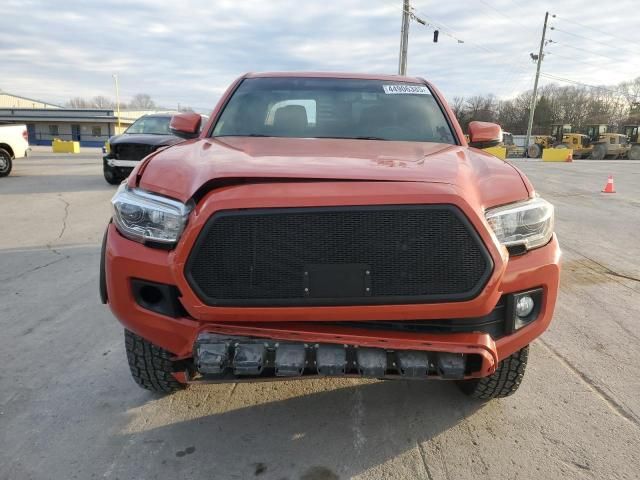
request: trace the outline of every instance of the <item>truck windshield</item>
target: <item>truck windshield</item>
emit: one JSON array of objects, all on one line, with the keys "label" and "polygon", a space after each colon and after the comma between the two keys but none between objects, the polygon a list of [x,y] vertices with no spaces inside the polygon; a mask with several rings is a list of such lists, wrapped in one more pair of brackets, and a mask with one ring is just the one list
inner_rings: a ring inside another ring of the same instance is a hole
[{"label": "truck windshield", "polygon": [[305,138],[345,138],[349,139],[428,142],[455,144],[455,138],[443,112],[426,85],[388,80],[366,80],[360,79],[267,77],[261,78],[245,79],[231,97],[214,127],[212,137],[235,136],[251,136]]},{"label": "truck windshield", "polygon": [[149,116],[147,117],[142,117],[135,121],[125,132],[128,134],[147,134],[166,135],[170,135],[169,125],[171,117],[168,116],[164,117],[155,117]]}]

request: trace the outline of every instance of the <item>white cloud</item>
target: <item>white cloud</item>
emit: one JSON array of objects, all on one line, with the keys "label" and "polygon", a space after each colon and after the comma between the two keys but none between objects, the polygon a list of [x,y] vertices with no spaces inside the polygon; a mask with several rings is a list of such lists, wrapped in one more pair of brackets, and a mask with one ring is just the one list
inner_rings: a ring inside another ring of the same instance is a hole
[{"label": "white cloud", "polygon": [[[57,3],[54,10],[46,0],[4,0],[0,52],[3,73],[0,88],[19,94],[61,102],[72,96],[113,95],[112,73],[118,72],[124,100],[139,92],[149,93],[156,101],[171,106],[179,103],[210,110],[226,86],[237,76],[246,71],[283,70],[336,70],[391,73],[396,72],[402,0],[296,0],[188,0],[184,1],[136,0],[70,1]],[[409,74],[431,79],[448,97],[486,93],[507,97],[531,87],[534,66],[529,59],[529,52],[537,52],[545,7],[557,14],[549,37],[554,40],[543,65],[545,72],[591,84],[613,84],[637,76],[640,59],[638,24],[640,19],[634,0],[619,1],[603,16],[603,5],[576,0],[532,1],[520,0],[482,0],[451,2],[412,1],[418,15],[447,27],[437,44],[432,43],[432,31],[414,22],[410,27]],[[464,40],[464,45],[447,36],[447,32]]]}]

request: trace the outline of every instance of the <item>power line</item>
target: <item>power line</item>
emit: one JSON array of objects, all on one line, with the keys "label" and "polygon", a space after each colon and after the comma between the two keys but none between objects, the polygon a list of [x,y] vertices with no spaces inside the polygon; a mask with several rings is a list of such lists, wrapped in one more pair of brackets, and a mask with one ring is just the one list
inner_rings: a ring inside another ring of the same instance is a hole
[{"label": "power line", "polygon": [[602,67],[603,63],[599,61],[589,60],[582,59],[559,54],[554,51],[548,51],[544,53],[550,56],[548,60],[552,60],[556,58],[569,60],[572,62],[576,62],[593,67]]},{"label": "power line", "polygon": [[[461,40],[456,32],[449,26],[441,22],[433,20],[411,6],[407,11],[402,5],[395,4],[393,5],[409,15],[412,19],[426,27],[439,30],[445,35],[455,40],[460,44],[466,44],[491,56],[498,56],[502,59],[505,59],[505,54],[481,44],[466,40]],[[530,67],[514,62],[502,61],[496,61],[492,58],[492,63],[496,66],[502,66],[506,67],[504,72],[506,75],[506,81],[509,85],[510,90],[516,80],[514,77],[517,71],[523,72],[529,75],[531,71]]]},{"label": "power line", "polygon": [[503,17],[510,21],[511,22],[516,24],[524,28],[529,29],[533,29],[535,28],[531,25],[526,25],[517,20],[501,11],[496,7],[483,0],[479,0],[480,3],[484,5],[488,8],[493,10]]},{"label": "power line", "polygon": [[608,60],[617,60],[621,62],[625,62],[627,60],[608,55],[599,53],[580,47],[570,44],[562,42],[557,42],[553,40],[549,40],[548,43],[551,44],[558,45],[561,47],[565,47],[584,52],[592,55],[597,56],[604,58]]},{"label": "power line", "polygon": [[[504,57],[504,53],[486,46],[482,44],[468,40],[462,40],[456,31],[449,26],[426,15],[422,12],[418,11],[415,7],[411,7],[409,13],[410,16],[416,21],[426,27],[439,30],[440,33],[453,39],[458,43],[468,45],[492,55],[496,55]],[[522,64],[511,62],[502,62],[501,64],[511,69],[516,68],[529,73],[529,67]],[[398,8],[402,11],[404,10],[403,6],[396,3],[394,3],[394,7]]]},{"label": "power line", "polygon": [[571,19],[567,18],[555,14],[551,16],[576,25],[587,29],[592,30],[619,40],[626,44],[631,41],[627,38],[625,39],[617,36],[605,31],[598,29],[594,27],[583,24]]},{"label": "power line", "polygon": [[593,85],[570,79],[551,74],[545,73],[541,73],[541,76],[554,80],[595,89],[604,91],[624,96],[627,100],[632,101],[636,100],[638,97],[633,95],[628,92],[607,87]]},{"label": "power line", "polygon": [[637,53],[637,47],[629,45],[628,47],[623,45],[614,45],[603,42],[602,39],[596,39],[592,37],[588,37],[571,32],[567,30],[564,30],[553,25],[550,29],[556,32],[561,32],[571,36],[579,38],[593,42],[599,45],[607,45],[613,48],[619,49],[623,48],[625,49],[629,49],[633,51],[633,53]]},{"label": "power line", "polygon": [[441,31],[444,35],[449,37],[457,41],[457,43],[462,44],[466,42],[452,33],[447,32],[448,29],[444,27],[444,24],[439,24],[431,20],[426,20],[416,15],[416,11],[414,7],[410,7],[409,11],[405,9],[404,5],[400,9],[408,14],[410,18],[425,27]]}]

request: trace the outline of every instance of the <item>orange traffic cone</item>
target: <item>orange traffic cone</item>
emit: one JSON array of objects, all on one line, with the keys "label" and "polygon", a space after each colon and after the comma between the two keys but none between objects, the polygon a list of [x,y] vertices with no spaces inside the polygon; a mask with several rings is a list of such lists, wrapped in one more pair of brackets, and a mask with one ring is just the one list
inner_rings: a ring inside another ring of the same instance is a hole
[{"label": "orange traffic cone", "polygon": [[614,183],[612,175],[609,175],[608,178],[607,182],[603,190],[602,189],[602,193],[615,193]]}]

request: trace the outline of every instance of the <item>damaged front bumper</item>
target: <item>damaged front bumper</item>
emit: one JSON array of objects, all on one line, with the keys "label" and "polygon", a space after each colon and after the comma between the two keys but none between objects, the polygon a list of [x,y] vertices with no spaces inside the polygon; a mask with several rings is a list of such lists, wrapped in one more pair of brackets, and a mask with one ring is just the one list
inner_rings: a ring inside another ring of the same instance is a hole
[{"label": "damaged front bumper", "polygon": [[[274,335],[277,339],[234,335],[222,333],[226,329],[221,326],[218,333],[203,332],[198,336],[194,347],[192,368],[184,370],[186,380],[193,382],[215,382],[251,380],[300,379],[327,376],[420,379],[459,379],[486,376],[494,372],[498,362],[495,344],[488,334],[447,335],[431,336],[428,342],[413,338],[379,338],[344,329],[338,337],[345,343],[336,343],[336,333],[318,331],[310,332],[303,328],[269,332],[261,329],[260,334]],[[318,342],[300,341],[296,330],[306,338],[315,338]],[[256,333],[250,328],[246,328],[246,334]]]}]

